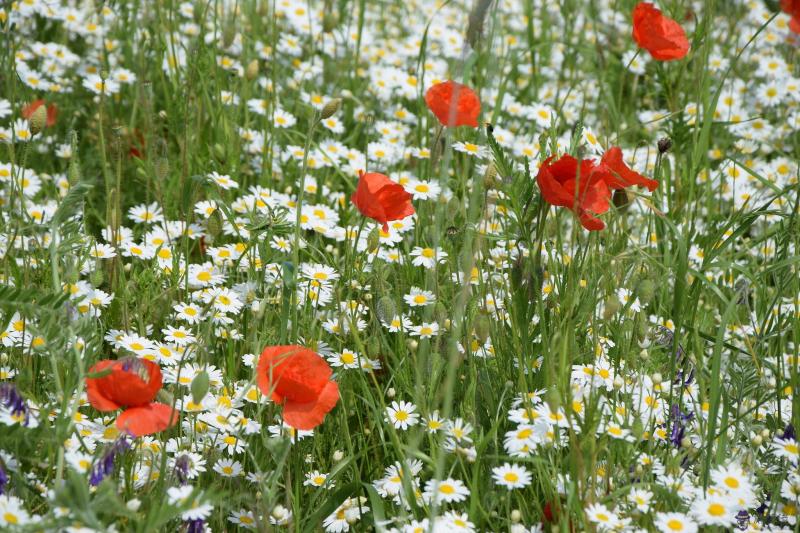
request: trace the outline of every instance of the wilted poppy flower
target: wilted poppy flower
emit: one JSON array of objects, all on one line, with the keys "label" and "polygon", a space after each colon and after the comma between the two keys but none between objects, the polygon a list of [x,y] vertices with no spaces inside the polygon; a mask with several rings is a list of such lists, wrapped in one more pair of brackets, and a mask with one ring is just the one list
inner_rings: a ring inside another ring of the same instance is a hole
[{"label": "wilted poppy flower", "polygon": [[789,26],[794,33],[800,33],[800,0],[781,0],[781,10],[788,14],[792,17]]},{"label": "wilted poppy flower", "polygon": [[681,59],[687,55],[690,45],[683,28],[674,20],[664,15],[649,2],[639,2],[632,12],[633,24],[633,38],[639,46],[647,50],[655,60],[666,61]]},{"label": "wilted poppy flower", "polygon": [[543,199],[549,204],[568,208],[575,212],[583,226],[590,231],[602,230],[606,225],[594,215],[603,214],[610,208],[611,189],[624,189],[631,186],[643,186],[652,191],[658,186],[658,182],[643,176],[629,168],[623,160],[622,151],[619,147],[613,147],[606,151],[599,163],[591,159],[579,161],[572,156],[564,155],[554,162],[552,157],[545,160],[538,172],[537,179]]},{"label": "wilted poppy flower", "polygon": [[464,125],[474,127],[478,127],[477,119],[481,109],[480,101],[474,91],[465,85],[452,81],[448,81],[432,85],[425,94],[426,104],[443,126],[455,127]]},{"label": "wilted poppy flower", "polygon": [[56,122],[58,110],[55,104],[47,105],[44,99],[38,99],[22,108],[21,114],[24,119],[29,119],[40,106],[44,105],[46,109],[46,121],[45,125],[48,127],[52,127]]},{"label": "wilted poppy flower", "polygon": [[412,196],[399,184],[393,181],[388,177],[379,173],[361,173],[356,190],[351,197],[352,202],[364,216],[371,218],[382,224],[384,231],[388,231],[388,222],[401,219],[414,214],[415,210],[411,202]]},{"label": "wilted poppy flower", "polygon": [[142,359],[124,359],[122,360],[102,360],[90,368],[89,372],[101,376],[87,378],[87,394],[90,404],[99,411],[111,411],[119,409],[127,409],[117,417],[116,427],[136,437],[158,432],[173,426],[179,415],[169,406],[153,402],[162,385],[162,374],[159,366],[151,361]]},{"label": "wilted poppy flower", "polygon": [[645,187],[651,192],[658,187],[658,181],[647,178],[630,169],[623,160],[622,150],[618,147],[612,147],[606,151],[601,160],[601,165],[605,165],[610,172],[610,176],[606,180],[607,185],[613,189],[621,189],[636,185]]},{"label": "wilted poppy flower", "polygon": [[581,223],[587,230],[594,231],[602,230],[605,226],[603,222],[593,215],[606,213],[609,208],[610,190],[606,182],[610,173],[603,167],[599,167],[591,160],[584,160],[580,161],[569,155],[565,155],[553,162],[554,155],[544,161],[536,177],[543,198],[548,204],[569,208],[578,216]]},{"label": "wilted poppy flower", "polygon": [[298,345],[268,346],[261,354],[257,368],[257,384],[262,394],[270,396],[277,403],[282,403],[284,407],[283,416],[286,423],[294,428],[302,430],[310,430],[322,423],[326,414],[332,410],[339,398],[338,384],[330,379],[332,371],[326,360],[311,350]]}]

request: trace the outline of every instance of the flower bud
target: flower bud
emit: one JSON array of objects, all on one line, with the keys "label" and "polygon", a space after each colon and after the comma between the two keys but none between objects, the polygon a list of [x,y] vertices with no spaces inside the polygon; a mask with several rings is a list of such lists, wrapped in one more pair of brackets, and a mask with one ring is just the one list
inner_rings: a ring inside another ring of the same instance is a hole
[{"label": "flower bud", "polygon": [[259,64],[257,59],[253,59],[247,66],[245,72],[245,76],[248,81],[254,80],[258,76],[259,70]]},{"label": "flower bud", "polygon": [[326,104],[323,108],[320,116],[322,120],[326,119],[331,117],[338,112],[341,107],[342,103],[341,98],[335,98],[326,103]]},{"label": "flower bud", "polygon": [[475,334],[481,344],[485,344],[488,339],[490,335],[491,329],[491,323],[488,316],[484,313],[479,313],[475,319],[473,326]]},{"label": "flower bud", "polygon": [[758,448],[759,447],[763,444],[763,440],[764,440],[761,435],[755,435],[751,440],[751,444],[754,448]]},{"label": "flower bud", "polygon": [[192,399],[195,404],[200,404],[207,394],[209,389],[210,383],[209,375],[204,369],[192,380],[190,390],[191,388]]},{"label": "flower bud", "polygon": [[487,166],[483,176],[484,181],[484,185],[486,189],[490,189],[494,187],[497,177],[497,169],[494,162],[490,162]]},{"label": "flower bud", "polygon": [[339,462],[344,458],[344,454],[345,453],[340,450],[336,450],[333,455],[333,459],[335,462]]},{"label": "flower bud", "polygon": [[395,397],[396,393],[396,390],[392,387],[391,387],[387,390],[386,394],[387,398],[391,399]]},{"label": "flower bud", "polygon": [[380,320],[387,323],[394,319],[397,315],[397,308],[393,299],[389,296],[382,296],[377,303],[377,313]]},{"label": "flower bud", "polygon": [[671,149],[672,145],[672,141],[669,137],[665,137],[657,141],[657,146],[660,153],[663,154],[667,152]]},{"label": "flower bud", "polygon": [[662,375],[660,373],[656,372],[651,377],[654,386],[660,385],[662,383],[663,379]]},{"label": "flower bud", "polygon": [[378,248],[380,244],[380,236],[379,229],[376,225],[370,233],[367,239],[367,250],[370,254],[375,252]]},{"label": "flower bud", "polygon": [[323,17],[323,23],[322,27],[324,33],[329,33],[333,31],[337,25],[339,20],[338,16],[334,13],[330,12],[326,12]]},{"label": "flower bud", "polygon": [[511,513],[510,518],[513,523],[517,523],[520,522],[521,518],[521,513],[518,509],[514,509]]},{"label": "flower bud", "polygon": [[35,135],[42,131],[46,125],[47,119],[47,110],[45,104],[40,104],[36,109],[31,115],[28,120],[29,127],[32,134]]}]

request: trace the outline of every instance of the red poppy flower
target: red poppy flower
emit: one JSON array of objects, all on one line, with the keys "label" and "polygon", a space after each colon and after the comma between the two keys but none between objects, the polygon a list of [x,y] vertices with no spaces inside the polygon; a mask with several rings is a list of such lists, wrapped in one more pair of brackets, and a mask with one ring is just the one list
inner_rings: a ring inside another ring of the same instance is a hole
[{"label": "red poppy flower", "polygon": [[376,173],[361,173],[356,190],[351,197],[352,202],[364,216],[371,218],[382,224],[384,231],[388,231],[388,222],[390,221],[402,219],[415,213],[411,200],[412,196],[399,184],[382,174]]},{"label": "red poppy flower", "polygon": [[332,410],[339,398],[338,384],[329,380],[333,372],[327,362],[315,352],[298,345],[268,346],[261,354],[257,368],[257,384],[263,395],[270,395],[275,403],[284,403],[284,420],[288,425],[301,430],[310,430],[322,423],[326,414]]},{"label": "red poppy flower", "polygon": [[654,59],[661,61],[668,61],[680,59],[687,55],[690,45],[683,28],[674,20],[665,16],[649,2],[640,2],[635,7],[632,14],[633,22],[633,38],[639,46],[646,49]]},{"label": "red poppy flower", "polygon": [[789,26],[791,30],[796,33],[800,33],[800,0],[781,0],[781,10],[788,14],[792,17]]},{"label": "red poppy flower", "polygon": [[90,368],[89,373],[98,373],[109,371],[106,375],[96,378],[87,378],[87,393],[90,404],[99,411],[112,411],[122,408],[146,405],[152,401],[162,386],[162,374],[159,366],[151,361],[143,359],[126,359],[124,360],[102,360]]},{"label": "red poppy flower", "polygon": [[425,94],[426,104],[443,126],[455,127],[464,125],[474,127],[478,127],[477,119],[481,109],[480,101],[474,91],[465,85],[452,81],[448,81],[432,85]]},{"label": "red poppy flower", "polygon": [[124,360],[102,360],[90,368],[90,373],[104,374],[99,377],[87,379],[87,394],[90,404],[99,411],[113,411],[121,408],[125,409],[117,418],[115,427],[136,437],[152,434],[167,429],[178,421],[178,413],[169,406],[152,402],[162,385],[162,374],[158,365],[148,360],[140,359],[126,359]]},{"label": "red poppy flower", "polygon": [[658,187],[658,181],[647,178],[630,169],[624,162],[622,151],[619,147],[612,147],[606,151],[601,160],[601,164],[606,166],[611,172],[611,176],[605,180],[607,184],[611,189],[622,189],[634,185],[646,187],[651,192]]},{"label": "red poppy flower", "polygon": [[543,198],[548,204],[569,208],[578,216],[581,223],[587,230],[594,231],[602,230],[605,226],[603,222],[593,215],[607,212],[609,208],[609,201],[612,195],[605,179],[610,179],[610,172],[603,167],[599,167],[591,160],[584,160],[580,161],[569,155],[565,155],[553,162],[553,156],[544,161],[536,177]]},{"label": "red poppy flower", "polygon": [[47,127],[52,127],[56,122],[58,111],[57,106],[54,104],[47,105],[44,99],[38,99],[23,108],[21,112],[22,117],[26,119],[30,118],[33,114],[40,106],[45,105],[47,113],[46,124]]}]

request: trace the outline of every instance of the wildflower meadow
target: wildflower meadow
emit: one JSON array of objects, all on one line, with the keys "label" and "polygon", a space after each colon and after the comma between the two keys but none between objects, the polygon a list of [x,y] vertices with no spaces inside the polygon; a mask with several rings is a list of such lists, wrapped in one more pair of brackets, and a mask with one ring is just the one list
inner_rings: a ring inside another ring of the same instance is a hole
[{"label": "wildflower meadow", "polygon": [[778,0],[7,0],[0,2],[0,532],[509,532],[800,532],[800,322],[800,0]]}]

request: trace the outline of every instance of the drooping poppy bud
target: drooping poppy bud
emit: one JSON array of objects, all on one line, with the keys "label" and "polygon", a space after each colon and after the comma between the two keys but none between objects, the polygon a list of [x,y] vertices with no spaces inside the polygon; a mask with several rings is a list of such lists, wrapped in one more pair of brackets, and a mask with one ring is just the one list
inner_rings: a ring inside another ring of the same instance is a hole
[{"label": "drooping poppy bud", "polygon": [[478,118],[481,108],[480,102],[475,92],[465,85],[452,81],[448,81],[432,85],[425,94],[426,104],[443,126],[454,127],[463,126],[478,127]]},{"label": "drooping poppy bud", "polygon": [[405,218],[415,213],[411,200],[412,196],[399,184],[393,181],[389,177],[379,173],[361,173],[356,190],[351,197],[352,202],[364,216],[371,218],[381,224],[384,231],[388,231],[388,222]]},{"label": "drooping poppy bud", "polygon": [[297,429],[310,430],[322,423],[326,414],[332,410],[339,398],[338,386],[335,381],[330,381],[332,370],[326,361],[316,353],[304,347],[296,345],[268,346],[261,354],[257,368],[257,384],[262,394],[271,396],[274,401],[284,405],[284,422]]},{"label": "drooping poppy bud", "polygon": [[664,15],[651,2],[639,2],[635,7],[632,14],[633,22],[632,37],[639,46],[647,50],[655,60],[668,61],[681,59],[687,55],[690,45],[683,28],[674,20]]}]

